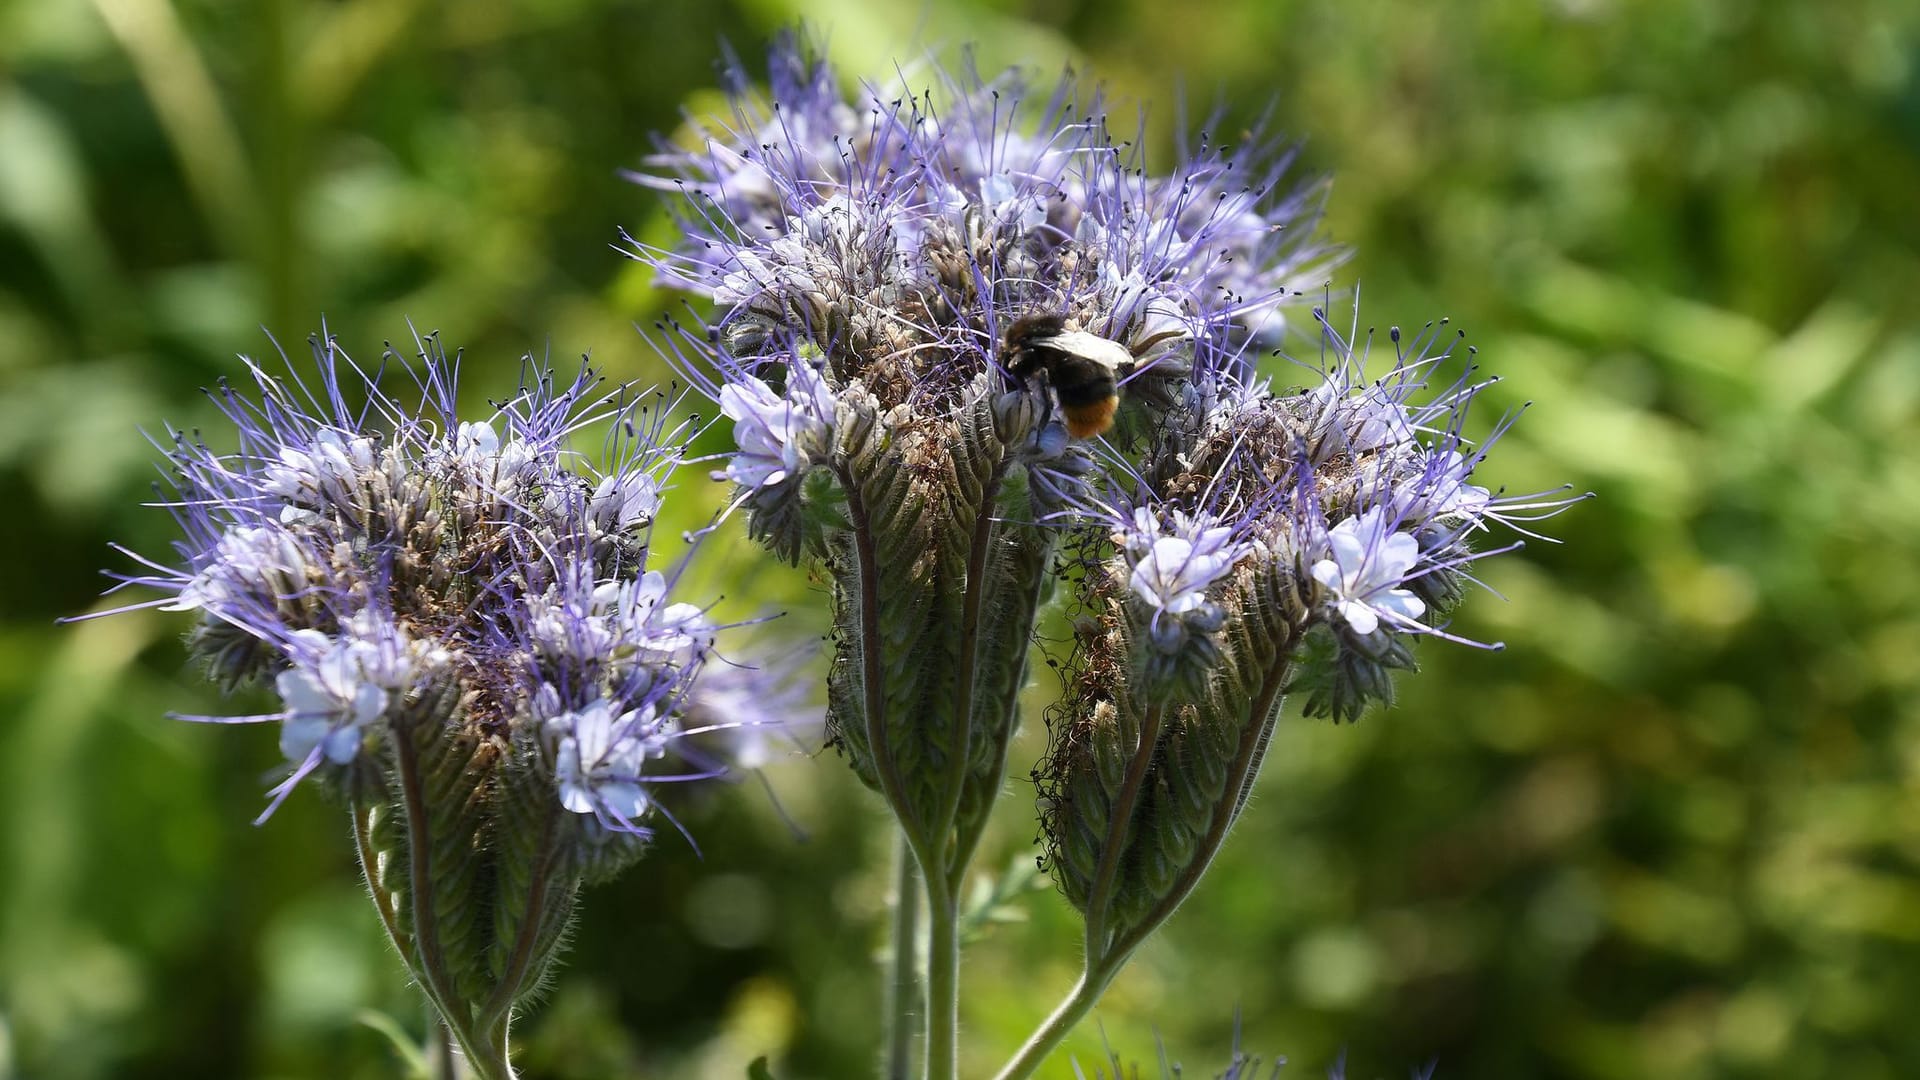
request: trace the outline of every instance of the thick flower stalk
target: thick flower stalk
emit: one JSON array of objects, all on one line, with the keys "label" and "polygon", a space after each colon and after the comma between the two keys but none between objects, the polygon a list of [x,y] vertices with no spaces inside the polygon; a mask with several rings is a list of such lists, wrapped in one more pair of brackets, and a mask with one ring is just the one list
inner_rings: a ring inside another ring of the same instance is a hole
[{"label": "thick flower stalk", "polygon": [[[250,362],[252,394],[222,385],[210,395],[237,431],[237,449],[217,449],[183,433],[172,433],[170,507],[182,530],[178,563],[127,579],[170,595],[143,605],[195,614],[190,646],[222,685],[264,684],[279,694],[281,711],[243,719],[278,724],[287,771],[266,813],[302,783],[324,786],[348,804],[371,895],[394,945],[481,1077],[510,1077],[505,1041],[513,1005],[536,985],[556,952],[580,885],[637,859],[657,818],[655,784],[715,774],[718,767],[681,753],[682,713],[719,630],[698,607],[669,601],[669,579],[648,566],[651,526],[687,430],[666,419],[668,402],[608,388],[584,366],[570,381],[529,363],[525,383],[484,419],[463,420],[456,409],[458,365],[429,337],[415,363],[389,353],[376,371],[357,366],[329,337],[312,340],[316,372],[281,378]],[[604,472],[569,447],[576,431],[610,426]],[[760,713],[709,707],[701,725],[737,726]]]},{"label": "thick flower stalk", "polygon": [[[709,296],[719,308],[706,333],[671,328],[689,374],[718,400],[738,443],[722,474],[738,485],[752,532],[783,558],[818,557],[835,583],[835,658],[830,680],[829,733],[862,780],[885,796],[913,848],[928,888],[932,936],[951,938],[954,898],[1003,777],[1037,610],[1046,592],[1062,514],[1084,497],[1095,456],[1069,433],[1040,383],[1008,371],[1008,330],[1023,317],[1055,318],[1060,331],[1098,337],[1124,366],[1125,400],[1114,439],[1141,440],[1182,397],[1197,342],[1273,340],[1286,323],[1281,309],[1328,261],[1313,237],[1315,191],[1279,185],[1288,159],[1255,140],[1231,152],[1205,142],[1164,175],[1146,172],[1137,145],[1110,136],[1098,96],[1083,102],[1069,80],[1032,107],[1021,79],[933,71],[934,87],[868,85],[849,95],[832,69],[787,40],[774,47],[769,94],[755,94],[744,71],[733,71],[734,114],[658,155],[644,183],[679,195],[683,240],[667,250],[632,243],[665,283]],[[949,992],[950,948],[935,940],[929,974],[936,1000]],[[948,1054],[947,1001],[931,1006],[930,1055]]]}]

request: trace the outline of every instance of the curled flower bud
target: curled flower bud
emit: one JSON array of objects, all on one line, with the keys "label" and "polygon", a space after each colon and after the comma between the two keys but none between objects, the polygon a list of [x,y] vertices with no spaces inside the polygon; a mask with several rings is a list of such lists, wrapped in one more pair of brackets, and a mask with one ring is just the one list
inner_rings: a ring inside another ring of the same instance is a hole
[{"label": "curled flower bud", "polygon": [[1093,955],[1123,956],[1189,892],[1244,803],[1285,689],[1303,690],[1308,713],[1352,720],[1369,702],[1391,700],[1393,671],[1413,666],[1408,638],[1436,633],[1434,603],[1458,599],[1459,567],[1493,552],[1471,552],[1466,539],[1522,509],[1552,514],[1570,500],[1496,497],[1467,481],[1487,446],[1463,453],[1465,410],[1485,385],[1470,370],[1429,398],[1424,391],[1449,354],[1437,327],[1397,355],[1392,370],[1371,382],[1346,341],[1326,330],[1332,361],[1318,385],[1288,396],[1245,377],[1236,352],[1202,349],[1191,385],[1139,462],[1118,473],[1110,503],[1127,511],[1100,511],[1085,535],[1076,600],[1087,628],[1068,664],[1069,696],[1052,717],[1054,745],[1041,771],[1043,818],[1051,865],[1066,894],[1086,912]]},{"label": "curled flower bud", "polygon": [[[669,576],[648,567],[650,529],[690,428],[666,418],[671,401],[602,387],[587,368],[569,383],[542,369],[484,419],[456,414],[456,367],[430,338],[414,366],[394,355],[368,374],[324,336],[312,341],[319,385],[276,378],[254,364],[252,399],[224,385],[212,396],[237,430],[239,451],[225,453],[178,434],[171,453],[183,565],[125,579],[170,594],[146,605],[198,615],[191,645],[223,682],[270,681],[285,709],[256,720],[277,721],[290,775],[273,792],[269,813],[302,781],[320,782],[350,804],[368,881],[394,943],[475,1061],[497,1052],[512,1006],[554,954],[579,884],[629,863],[644,849],[655,778],[693,779],[720,771],[707,764],[672,764],[682,707],[720,632],[699,606],[669,599]],[[832,402],[802,372],[789,379],[788,405],[756,431],[791,470],[821,457]],[[612,464],[603,475],[567,447],[575,431],[608,424]]]}]

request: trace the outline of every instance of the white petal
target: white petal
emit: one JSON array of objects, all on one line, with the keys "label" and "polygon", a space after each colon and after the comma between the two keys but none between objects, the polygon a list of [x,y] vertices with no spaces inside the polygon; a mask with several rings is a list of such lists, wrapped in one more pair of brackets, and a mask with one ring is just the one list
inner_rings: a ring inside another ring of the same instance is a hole
[{"label": "white petal", "polygon": [[385,710],[388,703],[388,695],[386,691],[371,683],[362,683],[355,692],[352,705],[352,722],[356,725],[363,725],[371,723],[378,719]]},{"label": "white petal", "polygon": [[332,729],[322,741],[325,757],[333,763],[343,765],[353,760],[358,754],[363,743],[363,732],[359,727],[343,726]]},{"label": "white petal", "polygon": [[1378,628],[1378,617],[1374,611],[1365,604],[1357,601],[1349,601],[1339,604],[1339,611],[1355,632],[1364,636],[1372,633]]},{"label": "white petal", "polygon": [[603,806],[612,814],[630,821],[641,817],[650,805],[650,800],[640,784],[623,781],[602,782],[598,787],[597,794]]},{"label": "white petal", "polygon": [[1425,603],[1407,589],[1396,589],[1375,600],[1374,605],[1379,611],[1400,616],[1408,620],[1415,620],[1426,611]]},{"label": "white petal", "polygon": [[597,701],[585,709],[573,714],[572,735],[576,758],[582,768],[588,772],[608,753],[612,740],[613,719],[605,701]]},{"label": "white petal", "polygon": [[1418,561],[1420,552],[1418,541],[1409,533],[1397,532],[1380,545],[1381,555],[1380,563],[1382,572],[1379,576],[1387,580],[1396,580],[1404,577]]},{"label": "white petal", "polygon": [[1334,560],[1329,559],[1318,562],[1311,567],[1310,572],[1311,576],[1324,587],[1337,593],[1342,590],[1342,581],[1340,567]]},{"label": "white petal", "polygon": [[338,707],[339,701],[312,672],[302,668],[296,668],[281,673],[276,679],[276,688],[289,712],[301,717],[320,717],[323,723]]},{"label": "white petal", "polygon": [[578,783],[561,782],[558,788],[563,809],[578,814],[592,814],[595,808],[591,789]]},{"label": "white petal", "polygon": [[299,762],[304,761],[329,733],[332,727],[326,718],[318,716],[295,716],[284,722],[280,735],[280,747],[284,756],[290,761]]}]

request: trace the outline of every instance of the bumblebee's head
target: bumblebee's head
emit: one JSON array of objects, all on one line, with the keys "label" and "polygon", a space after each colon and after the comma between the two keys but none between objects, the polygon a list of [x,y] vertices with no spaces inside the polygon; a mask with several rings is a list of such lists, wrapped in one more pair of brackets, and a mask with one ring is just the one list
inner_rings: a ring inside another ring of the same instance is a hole
[{"label": "bumblebee's head", "polygon": [[1033,348],[1036,343],[1059,335],[1065,331],[1065,320],[1063,316],[1051,313],[1037,313],[1023,316],[1015,320],[1006,331],[1000,357],[1001,363],[1013,375],[1022,376],[1034,370],[1042,361]]}]

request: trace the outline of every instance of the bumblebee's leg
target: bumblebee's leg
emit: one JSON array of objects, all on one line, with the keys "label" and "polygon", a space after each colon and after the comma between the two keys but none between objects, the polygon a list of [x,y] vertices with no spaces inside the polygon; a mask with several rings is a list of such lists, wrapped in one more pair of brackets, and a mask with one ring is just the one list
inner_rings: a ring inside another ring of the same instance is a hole
[{"label": "bumblebee's leg", "polygon": [[1042,401],[1042,410],[1039,430],[1044,431],[1050,426],[1054,419],[1056,404],[1056,395],[1048,379],[1040,379],[1034,381]]}]

